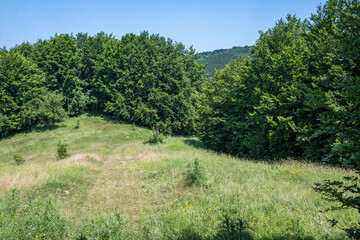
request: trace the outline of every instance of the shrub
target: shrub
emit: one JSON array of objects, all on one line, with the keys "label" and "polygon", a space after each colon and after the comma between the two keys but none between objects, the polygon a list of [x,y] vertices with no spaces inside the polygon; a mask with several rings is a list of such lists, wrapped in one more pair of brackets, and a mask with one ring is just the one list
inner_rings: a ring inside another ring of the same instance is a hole
[{"label": "shrub", "polygon": [[77,119],[75,129],[79,129],[80,127],[80,119]]},{"label": "shrub", "polygon": [[67,150],[68,145],[64,143],[59,142],[57,145],[57,151],[58,159],[62,159],[66,158],[70,156]]},{"label": "shrub", "polygon": [[159,131],[155,129],[153,129],[152,134],[150,138],[143,143],[145,144],[158,145],[158,146],[160,150],[159,144],[164,144],[165,137],[159,133]]},{"label": "shrub", "polygon": [[13,157],[14,160],[17,165],[20,165],[24,163],[25,161],[23,157],[19,154],[15,154]]},{"label": "shrub", "polygon": [[187,186],[194,186],[192,185],[201,186],[207,186],[207,181],[205,169],[199,164],[199,160],[196,158],[192,164],[191,162],[188,166],[188,167],[185,178],[185,182]]},{"label": "shrub", "polygon": [[136,129],[135,123],[133,121],[132,126],[132,130],[135,131]]}]

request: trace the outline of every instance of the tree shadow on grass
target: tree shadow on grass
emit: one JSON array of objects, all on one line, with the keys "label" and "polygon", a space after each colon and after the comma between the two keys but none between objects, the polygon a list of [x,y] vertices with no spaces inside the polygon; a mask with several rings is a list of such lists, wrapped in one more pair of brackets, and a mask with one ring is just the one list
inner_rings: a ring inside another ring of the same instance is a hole
[{"label": "tree shadow on grass", "polygon": [[259,240],[290,240],[288,239],[297,240],[315,240],[315,238],[311,236],[300,236],[302,237],[296,236],[285,235],[287,236],[279,235],[278,235],[276,236],[262,238]]},{"label": "tree shadow on grass", "polygon": [[37,125],[33,126],[30,128],[17,131],[13,131],[8,134],[5,136],[0,136],[0,141],[7,139],[11,139],[13,137],[18,134],[25,134],[35,132],[42,132],[51,131],[59,128],[63,128],[66,126],[60,126],[56,124],[53,125],[49,124],[40,124],[42,125]]},{"label": "tree shadow on grass", "polygon": [[203,237],[190,228],[183,230],[178,237],[173,238],[173,239],[180,240],[239,240],[254,240],[254,239],[250,234],[250,233],[246,231],[244,232],[238,232],[234,233],[234,231],[231,235],[227,235],[223,233],[218,233],[213,236],[209,237]]},{"label": "tree shadow on grass", "polygon": [[189,146],[199,149],[201,149],[206,150],[215,154],[225,154],[225,155],[233,157],[240,160],[245,160],[254,162],[258,162],[272,164],[280,164],[287,161],[288,160],[294,160],[298,162],[311,162],[300,159],[294,159],[292,156],[280,158],[265,158],[265,157],[260,159],[258,158],[245,157],[233,155],[229,153],[220,151],[217,151],[209,147],[208,147],[200,140],[192,138],[187,138],[189,139],[184,139],[184,143]]},{"label": "tree shadow on grass", "polygon": [[56,124],[52,124],[54,125],[39,125],[34,127],[28,131],[25,132],[42,132],[51,131],[59,128],[63,128],[66,126],[60,126]]},{"label": "tree shadow on grass", "polygon": [[114,116],[110,114],[99,111],[93,110],[88,112],[87,111],[87,115],[91,117],[99,117],[106,121],[113,123],[126,124],[132,124],[131,122],[125,121],[121,119],[117,118]]},{"label": "tree shadow on grass", "polygon": [[[182,233],[177,237],[173,239],[180,240],[254,240],[255,238],[248,231],[238,232],[233,232],[230,234],[225,234],[222,232],[220,232],[210,237],[206,238],[205,238],[201,236],[192,229],[186,229],[182,231]],[[311,236],[298,236],[282,235],[278,235],[276,236],[267,237],[263,238],[260,238],[260,240],[290,240],[288,239],[297,240],[315,240],[315,238]]]},{"label": "tree shadow on grass", "polygon": [[199,149],[211,150],[210,149],[206,147],[206,146],[202,141],[195,139],[184,139],[184,142],[186,145]]}]

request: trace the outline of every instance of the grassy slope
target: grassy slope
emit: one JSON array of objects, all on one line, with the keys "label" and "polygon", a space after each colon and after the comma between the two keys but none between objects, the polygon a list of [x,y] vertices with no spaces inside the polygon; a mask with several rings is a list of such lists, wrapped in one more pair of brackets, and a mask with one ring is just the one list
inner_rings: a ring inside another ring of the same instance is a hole
[{"label": "grassy slope", "polygon": [[[224,155],[218,155],[200,148],[196,139],[176,137],[166,139],[166,143],[160,147],[142,144],[151,134],[150,130],[129,125],[109,122],[101,118],[84,115],[80,117],[80,129],[74,129],[77,118],[68,119],[53,130],[21,133],[0,141],[0,198],[2,202],[7,192],[16,186],[22,195],[43,198],[51,195],[67,222],[67,238],[75,237],[82,229],[81,223],[90,217],[119,212],[127,219],[127,228],[131,230],[132,238],[165,239],[169,238],[182,239],[196,239],[214,236],[224,213],[240,217],[249,222],[252,228],[248,233],[255,239],[344,239],[340,229],[330,227],[327,218],[334,217],[346,222],[355,222],[356,214],[353,210],[321,213],[332,204],[322,200],[320,195],[312,190],[313,183],[326,179],[338,179],[352,172],[340,169],[291,161],[273,164],[243,160]],[[188,164],[193,162],[195,158],[199,159],[200,165],[206,169],[206,179],[208,187],[189,187],[184,185],[184,177]],[[60,141],[68,143],[71,156],[67,159],[57,161],[56,156],[56,144]],[[19,153],[25,157],[26,162],[21,167],[14,164],[12,157],[15,153]]]}]

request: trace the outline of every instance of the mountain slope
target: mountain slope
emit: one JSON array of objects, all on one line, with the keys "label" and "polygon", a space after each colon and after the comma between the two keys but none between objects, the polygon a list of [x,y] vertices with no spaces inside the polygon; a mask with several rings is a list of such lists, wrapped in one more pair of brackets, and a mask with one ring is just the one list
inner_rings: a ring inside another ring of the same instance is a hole
[{"label": "mountain slope", "polygon": [[[225,213],[230,217],[230,224],[238,224],[238,219],[245,221],[253,228],[240,234],[246,239],[345,239],[340,229],[331,227],[329,223],[319,219],[326,219],[327,213],[320,212],[333,204],[321,199],[319,194],[312,190],[313,183],[328,179],[333,180],[338,179],[352,172],[341,169],[293,161],[280,163],[255,162],[217,154],[202,148],[201,144],[196,138],[168,137],[163,145],[157,146],[142,143],[152,135],[151,130],[130,125],[114,122],[98,116],[83,115],[75,118],[69,118],[52,129],[36,129],[30,132],[20,133],[0,140],[0,239],[55,239],[226,239],[221,224],[225,224]],[[352,209],[339,212],[331,212],[332,217],[350,222],[356,222],[356,213]],[[58,160],[56,154],[58,141],[68,144],[69,158]],[[25,163],[17,166],[11,158],[17,153],[24,157]],[[194,179],[193,185],[184,179]],[[80,122],[77,129],[77,118]]]},{"label": "mountain slope", "polygon": [[251,46],[237,47],[236,46],[230,49],[221,49],[217,50],[198,53],[197,57],[198,61],[200,58],[206,65],[206,72],[204,72],[210,76],[208,77],[213,77],[215,73],[215,69],[221,69],[233,59],[237,59],[240,56],[251,56],[250,50]]}]

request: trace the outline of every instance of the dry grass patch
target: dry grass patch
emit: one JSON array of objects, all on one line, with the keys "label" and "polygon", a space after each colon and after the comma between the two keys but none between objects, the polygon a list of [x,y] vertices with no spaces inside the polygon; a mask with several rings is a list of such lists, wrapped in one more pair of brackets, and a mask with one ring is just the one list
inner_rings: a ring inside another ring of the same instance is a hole
[{"label": "dry grass patch", "polygon": [[28,189],[34,186],[49,176],[43,165],[35,163],[37,164],[29,164],[18,166],[9,166],[5,169],[3,169],[3,173],[0,177],[0,192],[3,193],[15,187],[17,188]]},{"label": "dry grass patch", "polygon": [[136,163],[129,158],[118,156],[111,156],[104,163],[101,168],[101,172],[95,184],[88,194],[88,200],[86,204],[89,208],[101,211],[110,211],[121,210],[135,221],[138,217],[138,211],[147,203],[146,198],[142,193],[139,186],[140,179],[136,178],[128,166]]},{"label": "dry grass patch", "polygon": [[103,158],[98,154],[90,153],[86,153],[88,154],[79,154],[73,155],[65,159],[55,162],[54,165],[63,166],[69,166],[73,165],[80,166],[85,166],[93,168],[97,168],[98,167],[97,164],[102,163],[103,163]]},{"label": "dry grass patch", "polygon": [[29,188],[37,184],[42,178],[32,175],[26,175],[18,173],[17,174],[11,175],[6,175],[1,177],[0,180],[0,189],[3,190],[7,191],[15,187],[20,188]]}]

